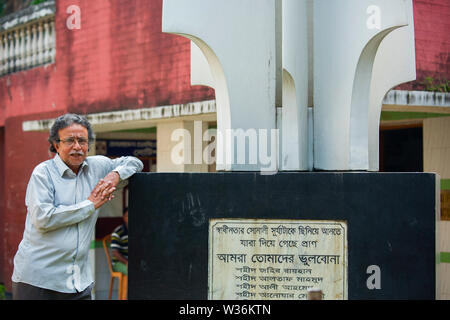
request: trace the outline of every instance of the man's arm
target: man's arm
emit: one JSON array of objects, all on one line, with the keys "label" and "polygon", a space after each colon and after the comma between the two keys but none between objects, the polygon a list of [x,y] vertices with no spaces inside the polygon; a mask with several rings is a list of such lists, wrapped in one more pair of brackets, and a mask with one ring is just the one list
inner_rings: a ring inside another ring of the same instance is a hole
[{"label": "man's arm", "polygon": [[111,198],[111,194],[115,189],[112,185],[101,180],[94,189],[88,199],[79,203],[72,205],[64,205],[54,206],[54,185],[44,170],[34,170],[29,182],[26,195],[26,203],[30,217],[35,227],[42,232],[48,232],[66,226],[78,223],[89,217],[95,210],[106,202]]},{"label": "man's arm", "polygon": [[128,260],[116,249],[112,249],[112,253],[113,257],[127,266],[128,266]]},{"label": "man's arm", "polygon": [[121,182],[127,179],[136,172],[142,171],[143,165],[141,161],[134,157],[122,157],[115,159],[111,159],[102,157],[106,162],[102,162],[110,172],[102,179],[98,183],[91,193],[88,199],[73,205],[64,205],[54,206],[54,187],[52,182],[42,167],[34,170],[28,185],[26,199],[26,204],[34,225],[40,232],[46,232],[70,225],[78,223],[86,219],[105,203],[113,198],[112,194],[119,182]]},{"label": "man's arm", "polygon": [[113,187],[117,187],[119,183],[125,181],[134,174],[143,170],[143,164],[138,158],[130,156],[125,156],[127,157],[122,157],[114,159],[108,159],[110,162],[110,172],[103,178],[107,182],[111,182]]}]

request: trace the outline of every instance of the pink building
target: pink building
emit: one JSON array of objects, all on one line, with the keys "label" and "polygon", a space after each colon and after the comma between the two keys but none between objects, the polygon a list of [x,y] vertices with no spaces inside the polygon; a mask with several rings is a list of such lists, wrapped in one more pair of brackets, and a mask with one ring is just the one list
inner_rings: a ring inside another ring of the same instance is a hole
[{"label": "pink building", "polygon": [[[2,235],[0,245],[0,280],[10,292],[14,256],[22,236],[26,213],[24,201],[27,183],[33,168],[40,162],[52,157],[48,150],[48,130],[51,119],[67,112],[87,114],[97,133],[98,146],[109,146],[113,141],[147,142],[147,146],[153,146],[153,153],[139,151],[148,171],[167,171],[164,162],[169,151],[170,130],[181,127],[188,128],[193,120],[202,120],[206,127],[216,126],[214,89],[202,86],[190,86],[190,42],[183,37],[162,33],[162,0],[55,0],[42,3],[0,18],[0,229]],[[387,171],[427,171],[438,172],[442,178],[443,212],[442,233],[449,234],[445,220],[450,218],[450,207],[446,207],[450,190],[450,99],[449,93],[450,65],[450,2],[446,0],[414,0],[417,80],[400,86],[385,98],[380,131],[380,169]],[[117,214],[105,214],[98,220],[96,239],[102,236],[118,223]],[[442,262],[450,262],[450,239],[441,240]],[[450,299],[450,275],[441,287],[443,296]],[[176,168],[180,171],[214,171],[213,167],[204,166],[196,168]],[[96,149],[112,157],[120,155],[120,150],[115,153],[111,150]],[[97,261],[96,277],[103,277]],[[99,242],[93,239],[93,253]],[[430,91],[433,84],[436,88]]]}]

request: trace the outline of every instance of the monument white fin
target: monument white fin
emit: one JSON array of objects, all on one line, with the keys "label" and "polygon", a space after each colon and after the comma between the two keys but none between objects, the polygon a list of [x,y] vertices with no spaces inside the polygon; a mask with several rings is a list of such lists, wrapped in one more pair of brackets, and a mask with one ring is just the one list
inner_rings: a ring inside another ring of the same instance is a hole
[{"label": "monument white fin", "polygon": [[408,26],[397,29],[390,33],[386,37],[381,43],[375,58],[374,66],[372,76],[369,104],[369,123],[368,130],[369,146],[368,150],[369,156],[369,171],[379,171],[379,135],[380,117],[383,99],[389,90],[398,85],[416,79],[415,54],[413,7],[412,0],[406,0],[408,19]]},{"label": "monument white fin", "polygon": [[381,41],[392,31],[408,24],[406,12],[406,5],[404,0],[344,0],[340,1],[316,0],[314,4],[314,161],[315,169],[328,170],[369,170],[368,149],[368,131],[369,99],[372,77],[372,70],[376,54]]},{"label": "monument white fin", "polygon": [[194,43],[196,42],[191,41],[191,74],[190,72],[191,85],[201,85],[210,87],[215,88],[214,82],[210,67],[207,60],[205,56],[199,47]]},{"label": "monument white fin", "polygon": [[[324,170],[378,170],[378,134],[382,100],[387,91],[398,84],[415,79],[414,29],[412,0],[228,0],[163,0],[163,31],[183,36],[191,40],[191,84],[214,87],[216,95],[217,121],[216,169],[231,171],[264,171],[266,164],[270,162],[270,168],[287,171]],[[267,156],[279,152],[274,164]],[[282,138],[278,141],[267,140],[277,136]]]},{"label": "monument white fin", "polygon": [[[234,145],[223,140],[228,136],[226,131],[232,129],[253,130],[266,129],[270,131],[276,127],[275,105],[276,75],[276,0],[230,0],[226,1],[218,0],[165,0],[163,4],[163,31],[185,36],[193,41],[201,49],[209,64],[214,81],[216,96],[218,131],[223,133],[217,142],[217,170],[233,170],[254,171],[262,169],[259,163],[251,164],[239,164],[235,152],[230,148]],[[246,160],[250,156],[248,147],[245,148]],[[233,155],[230,163],[226,160],[229,155]]]},{"label": "monument white fin", "polygon": [[283,97],[282,120],[282,149],[281,170],[308,170],[308,81],[309,77],[308,32],[308,8],[306,0],[284,0],[282,5],[283,29],[282,43],[283,55],[282,63],[283,65]]}]

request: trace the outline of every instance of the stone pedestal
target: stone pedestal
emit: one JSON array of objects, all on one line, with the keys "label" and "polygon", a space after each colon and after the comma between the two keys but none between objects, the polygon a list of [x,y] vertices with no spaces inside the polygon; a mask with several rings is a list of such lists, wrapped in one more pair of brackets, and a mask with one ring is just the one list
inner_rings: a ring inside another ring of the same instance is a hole
[{"label": "stone pedestal", "polygon": [[[439,183],[435,174],[421,173],[365,173],[349,172],[279,173],[275,175],[231,172],[227,173],[138,173],[130,181],[129,260],[129,299],[204,299],[222,297],[229,299],[306,299],[307,286],[324,289],[325,299],[435,299],[439,291],[437,278],[439,250],[437,240],[439,209]],[[237,288],[226,288],[226,282],[220,280],[213,285],[210,280],[220,274],[221,269],[228,272]],[[327,296],[327,288],[333,285],[334,280],[340,287]],[[338,268],[334,276],[327,267]]]}]

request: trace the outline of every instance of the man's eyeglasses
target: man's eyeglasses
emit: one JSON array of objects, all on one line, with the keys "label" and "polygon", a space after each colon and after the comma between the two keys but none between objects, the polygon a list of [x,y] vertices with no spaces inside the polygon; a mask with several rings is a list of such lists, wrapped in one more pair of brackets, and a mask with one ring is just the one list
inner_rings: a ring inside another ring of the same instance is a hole
[{"label": "man's eyeglasses", "polygon": [[76,140],[80,146],[83,147],[84,147],[88,146],[89,140],[84,138],[68,138],[63,140],[59,139],[56,141],[64,143],[67,146],[73,146],[75,143]]}]

